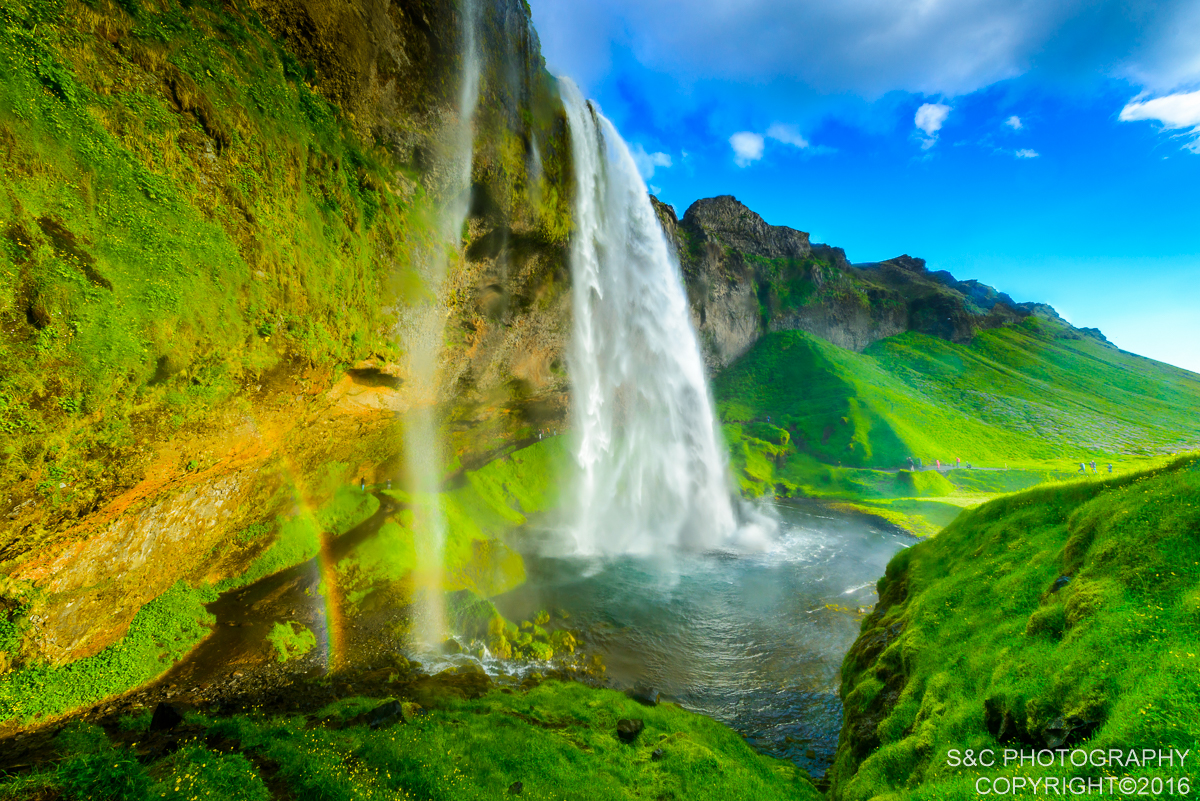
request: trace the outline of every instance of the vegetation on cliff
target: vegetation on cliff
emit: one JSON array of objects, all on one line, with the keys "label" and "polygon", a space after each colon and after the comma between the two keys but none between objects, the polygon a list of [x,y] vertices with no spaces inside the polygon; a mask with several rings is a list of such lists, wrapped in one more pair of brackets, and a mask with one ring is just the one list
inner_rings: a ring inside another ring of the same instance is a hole
[{"label": "vegetation on cliff", "polygon": [[[1118,477],[1038,488],[998,500],[964,514],[936,537],[897,554],[879,585],[880,601],[843,663],[842,691],[846,717],[832,776],[834,799],[903,798],[976,799],[978,779],[1129,776],[1177,780],[1189,771],[1145,765],[1063,766],[1003,764],[1003,751],[1066,748],[1102,749],[1105,754],[1148,748],[1198,752],[1200,735],[1195,713],[1200,704],[1200,494],[1200,457],[1188,456],[1159,469]],[[951,765],[950,749],[994,750],[997,767]]]},{"label": "vegetation on cliff", "polygon": [[5,435],[0,481],[11,487],[35,486],[37,501],[56,510],[42,525],[79,515],[138,477],[148,441],[168,437],[281,364],[331,365],[394,351],[388,302],[421,290],[409,265],[411,241],[429,236],[430,203],[418,184],[393,171],[384,154],[362,142],[343,115],[310,85],[305,66],[274,40],[253,11],[208,3],[91,5],[63,0],[0,3],[0,170],[6,190],[0,194],[0,309],[5,331],[0,338],[0,429]]}]

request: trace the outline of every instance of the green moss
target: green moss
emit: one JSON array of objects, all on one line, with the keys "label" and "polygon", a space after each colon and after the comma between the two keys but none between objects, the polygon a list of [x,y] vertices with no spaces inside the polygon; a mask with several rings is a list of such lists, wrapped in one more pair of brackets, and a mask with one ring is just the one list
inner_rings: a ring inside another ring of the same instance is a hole
[{"label": "green moss", "polygon": [[[375,494],[362,492],[358,487],[339,483],[328,501],[315,511],[302,506],[295,514],[278,516],[275,522],[276,537],[271,546],[253,562],[244,574],[220,581],[216,586],[217,592],[223,592],[250,584],[262,578],[306,561],[316,556],[321,551],[322,535],[335,536],[343,534],[378,511],[379,501]],[[340,476],[342,465],[331,465],[328,472],[332,477]]]},{"label": "green moss", "polygon": [[0,133],[0,286],[0,431],[12,446],[0,454],[0,480],[15,486],[28,477],[62,513],[91,508],[97,499],[131,482],[140,443],[201,421],[230,403],[268,369],[295,363],[328,367],[372,355],[397,356],[390,334],[399,287],[412,283],[411,247],[435,236],[423,191],[397,195],[385,189],[395,177],[386,153],[360,141],[347,121],[292,69],[296,61],[274,41],[250,8],[205,3],[145,5],[133,17],[106,3],[2,1],[0,7]]},{"label": "green moss", "polygon": [[[1154,470],[1117,478],[1056,484],[1005,497],[964,513],[938,536],[897,554],[880,585],[881,604],[842,665],[846,723],[833,771],[835,799],[904,798],[973,798],[975,775],[1162,776],[1155,768],[964,768],[947,765],[947,750],[1044,747],[1043,733],[1056,718],[1074,716],[1094,722],[1096,729],[1073,746],[1088,749],[1126,749],[1143,744],[1193,750],[1200,745],[1200,728],[1193,713],[1200,705],[1199,619],[1195,599],[1200,596],[1200,458],[1192,456]],[[1026,743],[997,742],[999,717],[1007,713],[1030,738]]]},{"label": "green moss", "polygon": [[[215,720],[192,714],[188,722],[198,727],[198,737],[173,754],[156,757],[144,768],[127,748],[110,746],[102,730],[93,727],[56,742],[64,756],[61,768],[29,778],[0,778],[0,798],[36,786],[81,798],[144,798],[181,792],[181,797],[258,800],[270,797],[256,764],[241,753],[219,754],[200,745],[206,740],[235,741],[244,753],[272,766],[272,780],[296,797],[332,800],[418,798],[434,801],[466,801],[507,797],[514,782],[522,782],[521,797],[547,801],[602,801],[640,797],[730,801],[767,799],[817,801],[822,797],[795,766],[755,753],[737,733],[710,719],[668,704],[648,709],[614,691],[590,689],[579,684],[546,682],[525,692],[506,694],[497,690],[470,701],[449,695],[405,724],[376,731],[346,721],[381,704],[386,699],[349,698],[317,715],[343,721],[338,727],[314,726],[304,717],[237,716]],[[618,719],[639,718],[646,727],[632,744],[622,743],[615,734]],[[662,759],[651,759],[654,749],[662,749]]]},{"label": "green moss", "polygon": [[139,610],[124,637],[95,655],[58,667],[43,664],[29,665],[0,677],[0,721],[16,718],[24,721],[61,714],[135,687],[154,678],[171,666],[207,634],[214,619],[202,605],[217,598],[212,590],[190,588],[181,581]]},{"label": "green moss", "polygon": [[316,638],[313,632],[301,624],[294,622],[281,623],[276,622],[267,636],[267,641],[275,651],[277,661],[281,663],[307,654],[316,644]]},{"label": "green moss", "polygon": [[563,437],[551,437],[495,460],[474,471],[467,471],[456,487],[435,496],[415,497],[398,491],[391,494],[406,507],[383,524],[376,536],[358,546],[338,564],[340,582],[351,602],[357,603],[378,586],[403,579],[418,566],[412,503],[439,504],[445,527],[444,551],[445,585],[449,591],[467,590],[482,597],[491,597],[518,586],[525,578],[524,563],[519,554],[504,543],[502,538],[529,521],[528,517],[553,508],[558,501],[559,475],[568,455]]}]

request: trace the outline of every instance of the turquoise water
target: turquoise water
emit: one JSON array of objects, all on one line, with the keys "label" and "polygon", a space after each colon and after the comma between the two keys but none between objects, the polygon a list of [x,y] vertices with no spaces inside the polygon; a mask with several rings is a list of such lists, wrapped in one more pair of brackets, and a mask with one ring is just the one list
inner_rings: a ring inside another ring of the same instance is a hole
[{"label": "turquoise water", "polygon": [[780,523],[774,543],[763,553],[745,554],[714,552],[659,558],[622,557],[608,560],[527,556],[528,583],[495,601],[509,619],[526,619],[540,609],[566,610],[571,627],[584,631],[589,647],[602,653],[614,687],[657,689],[664,698],[728,723],[757,748],[822,776],[833,756],[841,723],[841,705],[837,695],[841,660],[857,635],[862,618],[876,602],[875,583],[893,554],[916,541],[906,534],[873,525],[864,518],[838,515],[817,507],[773,506]]}]

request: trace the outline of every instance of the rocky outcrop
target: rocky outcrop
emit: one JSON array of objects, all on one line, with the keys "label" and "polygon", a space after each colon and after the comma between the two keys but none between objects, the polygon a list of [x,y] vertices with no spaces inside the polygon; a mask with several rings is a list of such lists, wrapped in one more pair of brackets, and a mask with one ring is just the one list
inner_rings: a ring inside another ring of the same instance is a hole
[{"label": "rocky outcrop", "polygon": [[975,280],[959,281],[947,271],[930,272],[924,260],[906,254],[880,262],[851,264],[842,249],[810,242],[808,233],[770,224],[730,195],[696,201],[679,220],[674,210],[652,197],[665,231],[678,250],[695,324],[711,371],[722,369],[743,354],[767,331],[803,330],[847,349],[861,351],[878,340],[908,331],[917,331],[959,343],[970,341],[979,331],[1016,323],[1034,314],[1052,321],[1065,337],[1091,336],[1106,344],[1102,334],[1074,329],[1046,305],[1017,304],[1009,296]]}]

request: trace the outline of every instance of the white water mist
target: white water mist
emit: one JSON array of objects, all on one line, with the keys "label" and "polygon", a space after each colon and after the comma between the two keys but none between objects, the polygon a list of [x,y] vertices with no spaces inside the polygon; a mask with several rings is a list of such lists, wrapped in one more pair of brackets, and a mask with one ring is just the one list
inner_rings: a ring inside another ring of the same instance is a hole
[{"label": "white water mist", "polygon": [[633,158],[614,126],[565,77],[560,83],[571,132],[576,184],[576,225],[571,252],[575,333],[570,358],[579,473],[573,534],[577,551],[584,554],[659,553],[673,548],[706,549],[727,544],[738,531],[726,477],[725,453],[718,437],[700,349],[691,323],[677,259],[666,239]]},{"label": "white water mist", "polygon": [[441,193],[444,205],[439,222],[440,232],[438,244],[421,260],[425,285],[431,290],[431,299],[411,311],[407,333],[410,389],[414,406],[405,418],[405,449],[417,547],[415,640],[414,645],[427,651],[440,647],[447,635],[443,580],[444,568],[445,523],[439,492],[444,460],[437,416],[438,372],[448,308],[443,296],[450,260],[458,257],[464,224],[470,205],[473,152],[473,121],[478,99],[481,72],[478,42],[478,10],[475,0],[465,0],[462,10],[463,69],[457,121],[451,133],[446,155],[451,178]]}]

